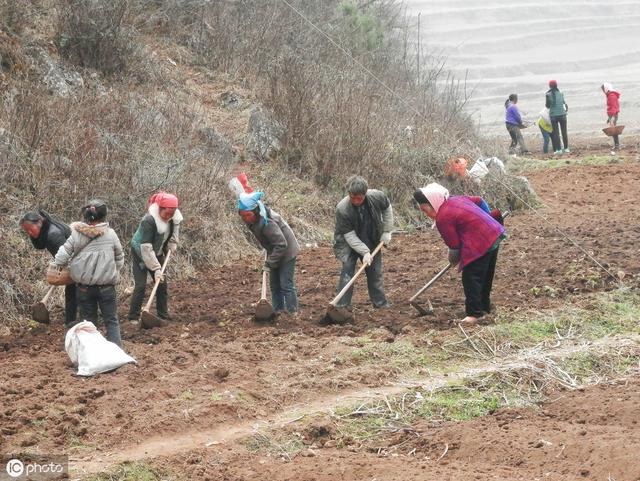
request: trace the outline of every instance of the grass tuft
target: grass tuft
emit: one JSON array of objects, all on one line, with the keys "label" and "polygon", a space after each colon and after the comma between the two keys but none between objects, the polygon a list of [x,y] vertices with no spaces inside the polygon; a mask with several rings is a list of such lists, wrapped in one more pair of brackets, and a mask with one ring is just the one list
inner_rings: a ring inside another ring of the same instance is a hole
[{"label": "grass tuft", "polygon": [[119,466],[113,471],[109,473],[100,473],[94,476],[88,477],[86,481],[167,481],[174,478],[164,473],[160,472],[148,465],[141,463],[124,463]]}]

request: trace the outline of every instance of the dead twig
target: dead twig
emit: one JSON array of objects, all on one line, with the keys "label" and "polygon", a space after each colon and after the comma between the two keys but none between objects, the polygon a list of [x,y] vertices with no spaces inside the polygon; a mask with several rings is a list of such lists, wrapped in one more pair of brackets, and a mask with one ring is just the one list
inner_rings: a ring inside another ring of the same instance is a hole
[{"label": "dead twig", "polygon": [[447,454],[449,447],[448,443],[445,443],[445,447],[444,451],[436,461],[437,462],[438,462]]}]

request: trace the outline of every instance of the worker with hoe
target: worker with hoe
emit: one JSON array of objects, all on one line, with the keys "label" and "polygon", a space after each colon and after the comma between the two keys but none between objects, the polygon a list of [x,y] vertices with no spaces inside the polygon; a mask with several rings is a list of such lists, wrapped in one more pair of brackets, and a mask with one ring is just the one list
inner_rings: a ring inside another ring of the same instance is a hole
[{"label": "worker with hoe", "polygon": [[[51,255],[55,257],[59,249],[66,241],[71,234],[71,230],[68,225],[54,218],[42,209],[37,212],[28,212],[24,214],[19,223],[20,227],[27,233],[33,246],[38,250],[47,249]],[[65,325],[68,329],[75,324],[77,311],[76,290],[75,283],[65,286]]]},{"label": "worker with hoe", "polygon": [[151,196],[148,202],[147,210],[131,240],[132,262],[132,270],[135,286],[132,294],[128,317],[130,321],[137,322],[140,316],[147,280],[147,274],[151,275],[155,281],[159,275],[161,280],[157,290],[156,305],[158,317],[165,320],[170,320],[168,309],[168,286],[161,272],[167,251],[176,252],[179,238],[179,226],[183,218],[179,208],[179,199],[172,193],[160,192]]},{"label": "worker with hoe", "polygon": [[269,282],[271,291],[272,305],[275,312],[287,311],[292,314],[298,310],[298,300],[295,282],[295,268],[299,247],[297,240],[292,230],[282,216],[265,205],[262,200],[264,192],[239,193],[237,205],[239,215],[261,246],[265,249],[267,254],[263,269],[269,273]]},{"label": "worker with hoe", "polygon": [[[370,300],[375,308],[383,308],[390,307],[384,292],[382,269],[382,251],[372,258],[371,253],[381,241],[387,247],[390,243],[394,220],[392,206],[387,196],[381,190],[369,189],[366,179],[356,175],[349,178],[346,184],[347,195],[336,206],[334,240],[334,252],[338,260],[343,264],[338,286],[338,293],[349,282],[354,275],[358,259],[367,266],[365,270]],[[336,307],[348,307],[351,303],[353,291],[352,286],[340,300]]]},{"label": "worker with hoe", "polygon": [[449,261],[452,265],[459,264],[459,268],[462,272],[462,281],[466,300],[465,305],[466,317],[458,322],[462,324],[475,324],[477,320],[492,310],[490,297],[500,242],[506,237],[502,216],[497,209],[490,212],[487,204],[481,197],[455,196],[450,197],[447,189],[440,184],[432,183],[415,191],[413,196],[422,212],[435,221],[436,227],[449,250]]},{"label": "worker with hoe", "polygon": [[120,240],[115,232],[106,221],[107,213],[107,206],[102,200],[94,199],[82,208],[81,212],[84,222],[75,222],[71,224],[71,235],[57,253],[54,261],[57,266],[69,266],[70,276],[76,284],[79,310],[81,319],[97,324],[98,318],[98,307],[106,326],[106,339],[122,347],[119,322],[117,316],[117,306],[115,285],[119,277],[119,271],[124,263],[124,256]]}]

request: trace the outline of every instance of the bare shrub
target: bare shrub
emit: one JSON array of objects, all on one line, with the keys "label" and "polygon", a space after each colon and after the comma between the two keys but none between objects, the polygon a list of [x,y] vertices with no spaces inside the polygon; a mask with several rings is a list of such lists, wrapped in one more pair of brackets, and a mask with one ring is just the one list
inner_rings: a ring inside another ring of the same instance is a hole
[{"label": "bare shrub", "polygon": [[108,75],[128,73],[139,54],[138,47],[135,42],[135,30],[125,22],[130,2],[126,0],[61,0],[58,23],[57,42],[61,54],[80,66],[94,68]]},{"label": "bare shrub", "polygon": [[412,189],[426,180],[436,178],[448,157],[472,151],[480,156],[474,124],[463,110],[469,94],[464,81],[447,76],[443,60],[420,50],[409,40],[415,33],[412,21],[404,15],[402,5],[396,0],[306,2],[299,0],[290,0],[291,8],[284,2],[237,0],[210,2],[191,0],[158,0],[149,18],[155,19],[139,28],[150,30],[161,24],[163,32],[192,50],[198,63],[251,82],[261,101],[273,112],[275,119],[285,127],[281,153],[277,159],[292,173],[313,180],[320,186],[331,191],[340,190],[345,178],[354,172],[366,175],[374,186],[387,190],[402,211],[411,205],[409,200]]},{"label": "bare shrub", "polygon": [[177,192],[187,219],[182,230],[183,256],[179,256],[184,272],[193,272],[195,266],[222,261],[246,248],[238,234],[240,225],[228,211],[220,207],[220,198],[228,198],[227,181],[235,158],[230,146],[206,124],[200,113],[177,101],[167,94],[153,96],[146,92],[133,93],[124,88],[112,89],[108,95],[84,91],[76,97],[61,99],[36,88],[20,90],[11,102],[0,103],[0,131],[2,135],[0,150],[0,196],[2,208],[1,230],[8,247],[0,253],[0,266],[11,266],[11,275],[2,270],[4,282],[0,286],[0,303],[7,316],[25,312],[30,302],[41,294],[42,274],[49,259],[47,255],[35,255],[26,237],[18,232],[17,222],[23,211],[42,207],[68,222],[79,219],[79,209],[89,198],[100,197],[110,206],[109,220],[126,246],[145,211],[147,196],[159,189]]}]

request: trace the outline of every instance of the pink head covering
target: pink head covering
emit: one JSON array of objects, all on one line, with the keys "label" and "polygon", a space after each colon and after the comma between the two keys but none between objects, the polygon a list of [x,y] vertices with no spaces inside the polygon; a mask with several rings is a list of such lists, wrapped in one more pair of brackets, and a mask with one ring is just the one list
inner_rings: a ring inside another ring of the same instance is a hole
[{"label": "pink head covering", "polygon": [[445,201],[449,198],[449,192],[446,188],[441,185],[437,183],[432,183],[420,189],[431,205],[435,211],[437,213],[440,208]]}]

